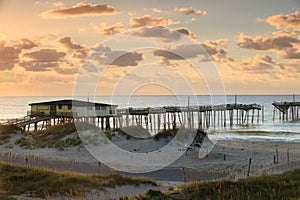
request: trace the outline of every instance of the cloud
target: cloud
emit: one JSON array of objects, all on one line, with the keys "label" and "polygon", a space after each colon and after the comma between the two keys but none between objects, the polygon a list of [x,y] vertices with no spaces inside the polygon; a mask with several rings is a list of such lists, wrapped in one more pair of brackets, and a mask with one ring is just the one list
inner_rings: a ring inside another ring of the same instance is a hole
[{"label": "cloud", "polygon": [[26,71],[37,72],[51,71],[51,68],[54,68],[59,66],[60,65],[56,62],[42,62],[26,61],[22,61],[24,62],[20,62],[19,65],[24,68],[25,68]]},{"label": "cloud", "polygon": [[122,66],[126,67],[127,66],[136,66],[140,63],[139,62],[143,60],[143,55],[139,53],[135,52],[129,52],[119,51],[121,52],[110,53],[106,56],[110,57],[114,57],[113,58],[117,55],[120,55],[120,57],[119,57],[111,63],[111,65]]},{"label": "cloud", "polygon": [[158,49],[160,50],[156,50],[152,53],[156,56],[163,57],[164,59],[171,60],[183,60],[185,59],[181,56],[168,50]]},{"label": "cloud", "polygon": [[32,60],[32,61],[39,62],[57,62],[61,60],[66,54],[67,53],[56,51],[58,50],[52,49],[41,49],[33,52],[27,53],[26,52],[23,56],[28,58]]},{"label": "cloud", "polygon": [[182,38],[183,34],[186,35],[187,35],[193,39],[196,39],[196,37],[193,33],[186,29],[171,29],[164,27],[157,26],[155,27],[145,27],[138,30],[136,30],[130,33],[131,35],[136,36],[142,37],[151,38],[158,41],[159,42],[173,42],[178,41]]},{"label": "cloud", "polygon": [[175,8],[175,12],[176,11],[186,14],[185,15],[195,14],[193,15],[203,15],[201,16],[207,15],[207,11],[199,10],[195,10],[195,9],[191,7],[189,8],[184,7],[182,8]]},{"label": "cloud", "polygon": [[157,8],[151,8],[151,12],[152,11],[156,13],[162,13],[162,10]]},{"label": "cloud", "polygon": [[86,58],[88,54],[87,50],[83,49],[78,49],[80,50],[76,50],[73,54],[72,57],[78,59],[82,60]]},{"label": "cloud", "polygon": [[[174,47],[176,48],[168,49],[172,52],[177,55],[181,57],[181,59],[189,59],[198,57],[200,55],[205,55],[207,54],[204,48],[199,44],[184,44]],[[168,54],[164,54],[160,53],[160,56],[162,56],[167,59],[172,59],[170,60],[178,59],[178,57],[170,56]],[[155,50],[154,55],[158,55],[158,52],[156,51]]]},{"label": "cloud", "polygon": [[74,41],[72,41],[71,37],[65,36],[67,37],[63,37],[58,40],[58,42],[64,46],[68,51],[77,50],[84,49],[84,47],[78,44],[75,44]]},{"label": "cloud", "polygon": [[239,40],[238,44],[241,48],[259,50],[269,50],[277,52],[283,59],[300,59],[300,47],[299,49],[300,40],[296,38],[289,36],[284,35],[274,36],[262,36],[252,37],[242,34],[239,35]]},{"label": "cloud", "polygon": [[201,62],[208,62],[213,60],[221,62],[233,61],[234,60],[228,57],[227,58],[227,54],[225,50],[221,49],[220,50],[214,47],[206,45],[207,44],[201,43],[203,44],[184,44],[174,47],[176,48],[163,49],[157,50],[153,52],[155,56],[158,56],[165,60],[163,61],[170,60],[176,60],[193,59],[197,59]]},{"label": "cloud", "polygon": [[[132,66],[138,66],[139,62],[143,60],[143,54],[142,54],[135,52],[129,52],[123,51],[113,50],[109,47],[105,46],[104,45],[100,43],[94,48],[92,48],[91,59],[99,62],[101,66],[106,65],[111,65],[123,67]],[[89,69],[93,69],[93,67],[89,66],[88,65]]]},{"label": "cloud", "polygon": [[278,29],[282,28],[286,29],[291,28],[298,30],[300,30],[300,12],[296,11],[296,12],[284,15],[284,14],[275,15],[268,17],[265,21],[271,25],[276,27]]},{"label": "cloud", "polygon": [[86,16],[96,16],[103,15],[116,14],[117,12],[113,7],[108,5],[92,4],[86,4],[82,2],[81,2],[70,8],[68,8],[56,10],[52,10],[46,11],[42,13],[42,16],[46,17],[63,18],[67,17]]},{"label": "cloud", "polygon": [[290,36],[291,37],[296,36],[300,36],[300,31],[277,31],[272,33],[274,34],[272,35],[283,36]]},{"label": "cloud", "polygon": [[106,26],[106,24],[101,27],[103,28],[100,28],[96,26],[94,28],[99,32],[105,35],[113,35],[119,33],[124,29],[124,25],[121,23],[117,23],[111,26]]},{"label": "cloud", "polygon": [[6,42],[2,42],[4,41],[0,42],[0,70],[9,70],[13,68],[15,63],[18,61],[19,55],[21,51],[20,49],[12,46],[5,46]]},{"label": "cloud", "polygon": [[154,18],[149,15],[143,15],[145,16],[135,18],[131,18],[129,23],[131,28],[137,28],[147,26],[166,26],[174,24],[178,24],[179,23],[178,21],[174,22],[173,20],[165,18],[159,17],[161,18]]},{"label": "cloud", "polygon": [[245,58],[240,61],[236,63],[241,70],[246,71],[252,73],[269,73],[272,69],[273,71],[274,67],[276,64],[270,56],[266,55],[256,55],[253,59]]},{"label": "cloud", "polygon": [[292,73],[299,73],[300,75],[300,62],[299,60],[295,60],[287,63],[282,63],[281,66],[282,64],[282,69],[283,69]]},{"label": "cloud", "polygon": [[53,70],[59,74],[66,75],[73,75],[77,73],[78,71],[78,67],[70,65],[71,66],[59,66],[52,68]]},{"label": "cloud", "polygon": [[213,47],[222,46],[227,46],[228,42],[228,39],[219,39],[217,40],[206,40],[204,43],[205,45]]},{"label": "cloud", "polygon": [[198,40],[198,38],[194,33],[189,30],[185,28],[179,28],[181,29],[177,29],[177,31],[190,37],[190,38],[194,40]]},{"label": "cloud", "polygon": [[23,54],[23,61],[20,61],[19,65],[23,67],[28,71],[40,72],[45,71],[49,71],[53,68],[58,67],[61,63],[66,54],[65,52],[60,52],[54,49],[41,49],[36,51]]},{"label": "cloud", "polygon": [[14,47],[24,50],[22,49],[30,49],[34,47],[37,47],[38,45],[37,41],[26,38],[22,38],[22,39],[17,40],[13,42]]}]

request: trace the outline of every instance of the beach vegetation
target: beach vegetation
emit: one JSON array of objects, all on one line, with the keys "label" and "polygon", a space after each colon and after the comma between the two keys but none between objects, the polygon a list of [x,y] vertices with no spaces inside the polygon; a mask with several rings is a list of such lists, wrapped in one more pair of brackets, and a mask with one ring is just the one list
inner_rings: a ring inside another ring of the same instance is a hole
[{"label": "beach vegetation", "polygon": [[[81,140],[76,132],[76,128],[73,122],[68,124],[60,125],[53,126],[43,130],[40,130],[35,133],[29,135],[29,134],[20,138],[16,140],[15,144],[16,144],[23,148],[27,149],[44,148],[48,147],[49,148],[55,148],[59,150],[63,150],[68,147],[77,146],[81,144]],[[72,134],[74,135],[69,135]]]},{"label": "beach vegetation", "polygon": [[300,168],[282,174],[266,175],[256,176],[238,180],[237,181],[225,180],[209,182],[202,182],[185,184],[178,187],[170,191],[163,192],[157,191],[149,191],[145,194],[130,198],[126,197],[122,197],[123,199],[134,200],[141,200],[164,199],[181,200],[185,199],[189,200],[206,199],[295,199],[295,200],[300,198]]},{"label": "beach vegetation", "polygon": [[8,125],[0,125],[0,145],[2,145],[8,143],[10,141],[11,137],[12,134],[16,134],[21,132],[21,128],[15,125],[10,124]]},{"label": "beach vegetation", "polygon": [[132,185],[137,186],[141,184],[148,184],[156,186],[156,182],[150,179],[130,176],[130,177],[118,174],[117,173],[105,175],[91,174],[83,174],[72,172],[58,172],[46,169],[43,169],[32,167],[19,166],[2,162],[0,162],[0,199],[13,199],[12,196],[26,194],[26,196],[45,198],[68,195],[76,196],[81,195],[95,189],[95,190],[104,191],[106,187],[113,188],[117,186]]}]

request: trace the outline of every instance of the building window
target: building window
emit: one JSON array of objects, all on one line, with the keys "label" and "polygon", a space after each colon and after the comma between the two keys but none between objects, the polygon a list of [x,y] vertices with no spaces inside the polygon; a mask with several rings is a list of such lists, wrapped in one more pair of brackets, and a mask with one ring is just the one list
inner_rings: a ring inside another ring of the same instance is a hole
[{"label": "building window", "polygon": [[96,106],[96,110],[100,110],[105,111],[106,109],[106,107],[104,106]]},{"label": "building window", "polygon": [[58,109],[62,109],[62,105],[58,105]]},{"label": "building window", "polygon": [[72,105],[68,105],[68,110],[72,110]]}]

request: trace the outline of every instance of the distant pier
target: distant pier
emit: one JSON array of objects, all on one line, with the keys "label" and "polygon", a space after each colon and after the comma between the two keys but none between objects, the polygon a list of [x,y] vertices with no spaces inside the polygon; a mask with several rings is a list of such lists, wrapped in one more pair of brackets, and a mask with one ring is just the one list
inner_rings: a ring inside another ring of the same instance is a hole
[{"label": "distant pier", "polygon": [[274,106],[273,116],[273,120],[275,120],[275,117],[278,116],[278,119],[281,120],[286,120],[284,121],[291,120],[299,120],[299,114],[300,106],[300,102],[296,102],[295,101],[291,102],[275,102],[271,104]]}]

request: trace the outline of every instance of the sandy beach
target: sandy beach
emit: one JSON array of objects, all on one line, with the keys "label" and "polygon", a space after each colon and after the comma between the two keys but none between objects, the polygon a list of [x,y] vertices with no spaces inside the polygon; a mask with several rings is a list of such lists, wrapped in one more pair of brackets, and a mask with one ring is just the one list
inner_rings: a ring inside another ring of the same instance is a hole
[{"label": "sandy beach", "polygon": [[[300,145],[296,143],[258,141],[230,141],[218,141],[210,153],[206,157],[199,159],[198,151],[189,151],[183,155],[169,166],[157,172],[138,174],[134,174],[137,176],[141,175],[155,179],[160,183],[160,187],[146,186],[138,187],[130,186],[116,188],[110,192],[108,196],[115,198],[124,195],[130,196],[142,193],[151,188],[165,190],[170,187],[176,186],[185,182],[196,181],[205,181],[221,179],[235,179],[247,177],[247,174],[252,175],[279,173],[292,169],[300,167]],[[17,145],[15,145],[15,141],[23,135],[20,134],[13,134],[10,142],[0,146],[0,160],[25,165],[29,165],[48,168],[60,171],[74,171],[86,173],[111,173],[113,170],[103,165],[99,166],[99,162],[87,151],[83,145],[67,148],[62,151],[50,148],[36,149],[23,149]],[[138,149],[138,146],[130,145],[135,143],[134,139],[125,139],[120,136],[120,138],[114,139],[120,143],[126,142],[128,144],[127,148],[133,148]],[[160,140],[153,143],[159,146],[163,145],[166,141]],[[276,153],[276,147],[278,152],[278,163],[274,163],[274,155],[277,160]],[[249,159],[251,159],[250,172],[249,169]],[[150,146],[154,144],[150,142],[148,142]],[[146,143],[141,144],[145,147]]]}]

